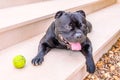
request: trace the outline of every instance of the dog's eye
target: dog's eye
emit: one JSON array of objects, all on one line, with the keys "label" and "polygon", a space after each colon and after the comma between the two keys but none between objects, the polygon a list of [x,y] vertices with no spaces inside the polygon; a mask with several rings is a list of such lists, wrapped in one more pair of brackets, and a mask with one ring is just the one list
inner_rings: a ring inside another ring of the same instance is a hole
[{"label": "dog's eye", "polygon": [[79,27],[80,29],[84,27],[84,24],[79,23],[78,25],[78,29]]}]

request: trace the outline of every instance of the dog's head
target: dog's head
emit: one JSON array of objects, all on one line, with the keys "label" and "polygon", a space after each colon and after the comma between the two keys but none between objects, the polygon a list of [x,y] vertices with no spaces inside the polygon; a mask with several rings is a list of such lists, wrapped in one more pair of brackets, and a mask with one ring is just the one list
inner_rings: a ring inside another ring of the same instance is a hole
[{"label": "dog's head", "polygon": [[85,18],[86,16],[84,11],[80,10],[80,11],[73,12],[73,13],[61,11],[58,11],[55,16],[55,33],[59,42],[62,44],[67,45],[67,47],[72,49],[73,50],[81,50],[81,44],[86,40],[87,34],[87,33],[91,31],[88,31],[92,29],[89,29],[91,25],[90,23],[88,24],[87,20]]}]

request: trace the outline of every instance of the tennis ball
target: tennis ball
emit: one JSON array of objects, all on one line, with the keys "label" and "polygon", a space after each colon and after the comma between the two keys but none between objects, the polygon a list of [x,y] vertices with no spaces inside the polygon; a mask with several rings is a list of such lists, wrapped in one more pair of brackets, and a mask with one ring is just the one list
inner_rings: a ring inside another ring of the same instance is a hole
[{"label": "tennis ball", "polygon": [[26,63],[26,61],[25,57],[21,55],[18,55],[14,57],[13,60],[13,64],[15,68],[19,68],[19,69],[24,67]]}]

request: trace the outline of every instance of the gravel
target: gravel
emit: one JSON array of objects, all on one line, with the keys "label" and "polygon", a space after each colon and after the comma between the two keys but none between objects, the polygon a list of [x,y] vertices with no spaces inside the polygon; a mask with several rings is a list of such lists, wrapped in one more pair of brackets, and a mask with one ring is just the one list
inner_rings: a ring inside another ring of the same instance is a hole
[{"label": "gravel", "polygon": [[108,52],[104,54],[96,64],[96,70],[94,74],[90,74],[83,80],[120,80],[120,37],[115,44],[114,44],[110,50],[108,50]]}]

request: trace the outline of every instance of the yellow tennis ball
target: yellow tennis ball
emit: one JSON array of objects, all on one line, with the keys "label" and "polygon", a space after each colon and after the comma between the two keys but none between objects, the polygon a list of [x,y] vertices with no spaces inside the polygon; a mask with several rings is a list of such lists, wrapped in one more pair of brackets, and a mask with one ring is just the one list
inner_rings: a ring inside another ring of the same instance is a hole
[{"label": "yellow tennis ball", "polygon": [[26,61],[25,57],[21,55],[18,55],[14,57],[13,60],[13,66],[14,64],[15,68],[19,68],[19,69],[24,67],[26,63]]}]

